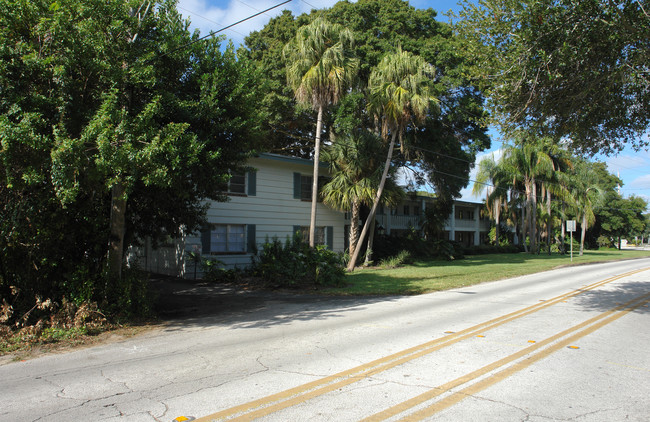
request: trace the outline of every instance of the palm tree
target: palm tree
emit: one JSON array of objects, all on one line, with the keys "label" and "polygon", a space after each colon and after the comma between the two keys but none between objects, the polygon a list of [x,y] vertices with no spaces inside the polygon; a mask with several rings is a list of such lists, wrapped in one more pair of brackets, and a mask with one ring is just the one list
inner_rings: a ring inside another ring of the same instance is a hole
[{"label": "palm tree", "polygon": [[549,178],[553,171],[552,160],[537,143],[530,142],[526,142],[519,146],[512,146],[506,149],[502,161],[503,169],[509,174],[513,181],[513,184],[521,184],[525,193],[525,206],[524,229],[521,235],[525,238],[526,232],[528,233],[531,254],[536,252],[537,205],[538,189],[538,180],[541,179]]},{"label": "palm tree", "polygon": [[309,240],[309,246],[314,247],[315,234],[321,135],[324,109],[331,104],[336,104],[356,77],[359,65],[359,61],[353,55],[354,38],[352,32],[337,24],[332,24],[321,18],[317,18],[309,24],[299,28],[296,35],[283,49],[283,56],[287,64],[286,69],[288,84],[294,91],[297,102],[304,105],[311,106],[313,110],[317,111],[312,189],[312,197]]},{"label": "palm tree", "polygon": [[[374,219],[389,173],[396,139],[400,138],[400,147],[404,149],[403,136],[408,126],[418,120],[422,120],[426,117],[432,97],[429,87],[435,69],[421,57],[417,56],[398,48],[396,52],[387,54],[371,73],[369,78],[370,104],[369,109],[381,125],[381,137],[386,143],[390,135],[390,143],[380,183],[369,216],[364,225],[359,241],[363,242],[368,231]],[[356,248],[348,264],[349,272],[354,269],[360,248]]]},{"label": "palm tree", "polygon": [[494,156],[489,156],[480,161],[475,183],[473,187],[473,192],[476,196],[486,190],[486,207],[490,216],[495,222],[495,241],[497,247],[500,243],[500,219],[502,208],[507,204],[509,187],[507,185],[508,181],[505,174],[494,158]]},{"label": "palm tree", "polygon": [[[554,198],[565,202],[573,200],[568,187],[570,184],[568,172],[574,167],[568,151],[549,139],[547,138],[542,140],[540,146],[542,151],[547,154],[551,161],[552,170],[540,184],[542,195],[545,199],[546,234],[548,246],[548,255],[551,255],[551,241],[553,225],[552,203]],[[560,216],[563,214],[559,212]]]},{"label": "palm tree", "polygon": [[[349,252],[351,256],[357,248],[359,233],[360,210],[362,205],[371,205],[377,191],[381,176],[381,169],[378,165],[384,152],[382,142],[376,135],[364,130],[338,137],[336,141],[323,154],[330,163],[333,176],[329,183],[324,186],[321,193],[325,204],[342,211],[350,211]],[[403,190],[395,183],[393,179],[389,178],[386,183],[382,200],[383,205],[394,206],[403,198]]]},{"label": "palm tree", "polygon": [[602,192],[598,185],[599,179],[597,174],[586,161],[577,161],[575,168],[575,172],[572,176],[572,192],[575,203],[577,217],[581,220],[581,233],[580,250],[579,255],[582,256],[584,249],[584,242],[587,228],[595,222],[594,208],[598,205],[602,197]]}]

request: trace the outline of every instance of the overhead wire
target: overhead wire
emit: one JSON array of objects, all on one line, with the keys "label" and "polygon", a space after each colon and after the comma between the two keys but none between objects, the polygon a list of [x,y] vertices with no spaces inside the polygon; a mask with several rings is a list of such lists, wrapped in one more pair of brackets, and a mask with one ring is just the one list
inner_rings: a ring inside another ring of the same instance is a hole
[{"label": "overhead wire", "polygon": [[[209,37],[211,37],[218,33],[258,16],[292,1],[293,0],[286,0],[282,2],[275,5],[264,10],[233,23],[215,31],[211,31],[209,34],[192,41],[169,51],[165,53],[158,55],[157,58],[163,57],[178,51],[185,49],[190,46],[204,40]],[[152,59],[148,60],[151,61]]]},{"label": "overhead wire", "polygon": [[[206,17],[185,8],[177,5],[177,9],[179,9],[187,12],[193,16],[196,16],[205,20],[208,22],[221,26],[223,26],[223,24]],[[247,36],[233,29],[229,29],[230,31],[235,33],[243,37]]]},{"label": "overhead wire", "polygon": [[[287,0],[261,11],[248,4],[241,0],[236,0],[258,12],[232,24],[226,26],[216,31],[212,31],[207,35],[163,54],[157,57],[163,57],[185,48],[225,30],[229,29],[237,25],[260,15],[265,14],[269,11],[288,3],[293,0]],[[496,189],[505,189],[489,183],[481,182],[435,169],[429,170],[431,171],[451,177],[482,185]],[[411,147],[426,152],[436,154],[440,156],[474,165],[475,163],[468,160],[419,147]],[[179,8],[211,22],[221,25],[221,24],[181,7]],[[317,7],[304,0],[299,0],[316,10]],[[462,128],[456,128],[471,138],[473,137]],[[489,140],[503,143],[505,142],[494,139]],[[243,36],[244,35],[234,30],[231,31]],[[451,127],[444,122],[441,122],[444,126]],[[524,194],[522,192],[514,190],[517,194]],[[554,201],[564,203],[564,201],[558,200]],[[475,119],[481,116],[474,115]],[[539,180],[546,183],[551,183],[551,182]],[[513,189],[507,189],[510,193]]]}]

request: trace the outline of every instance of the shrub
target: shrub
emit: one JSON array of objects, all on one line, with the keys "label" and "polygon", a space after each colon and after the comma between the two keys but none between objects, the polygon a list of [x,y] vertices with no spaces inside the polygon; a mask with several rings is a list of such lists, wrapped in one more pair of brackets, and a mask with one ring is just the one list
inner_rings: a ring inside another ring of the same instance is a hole
[{"label": "shrub", "polygon": [[523,252],[523,246],[519,245],[512,245],[508,244],[506,245],[477,245],[467,246],[463,248],[464,254],[469,255],[494,254],[499,253],[516,253]]},{"label": "shrub", "polygon": [[217,259],[203,258],[200,262],[203,273],[203,280],[213,282],[235,282],[241,280],[243,271],[239,268],[227,269],[222,261]]},{"label": "shrub", "polygon": [[400,267],[405,264],[409,264],[413,262],[410,251],[403,250],[394,257],[387,258],[382,260],[379,265],[383,268],[388,269],[396,268]]},{"label": "shrub", "polygon": [[273,287],[289,287],[296,288],[308,286],[339,286],[344,285],[345,269],[342,255],[329,250],[325,247],[320,245],[315,248],[311,248],[303,242],[300,235],[296,234],[291,239],[287,238],[284,243],[275,238],[271,241],[264,244],[261,251],[253,262],[252,269],[253,274],[262,278]]},{"label": "shrub", "polygon": [[103,300],[100,308],[104,310],[109,314],[120,318],[124,317],[128,319],[140,317],[148,317],[153,315],[153,296],[149,289],[149,274],[136,268],[132,267],[123,269],[121,281],[107,282]]},{"label": "shrub", "polygon": [[373,254],[374,258],[381,262],[394,256],[402,251],[408,251],[412,257],[417,258],[438,259],[451,260],[463,258],[463,249],[460,244],[446,240],[436,239],[425,240],[417,236],[410,235],[408,236],[378,236],[375,240]]},{"label": "shrub", "polygon": [[603,236],[602,235],[598,237],[597,242],[598,246],[601,248],[610,248],[614,246],[612,241],[609,237]]}]

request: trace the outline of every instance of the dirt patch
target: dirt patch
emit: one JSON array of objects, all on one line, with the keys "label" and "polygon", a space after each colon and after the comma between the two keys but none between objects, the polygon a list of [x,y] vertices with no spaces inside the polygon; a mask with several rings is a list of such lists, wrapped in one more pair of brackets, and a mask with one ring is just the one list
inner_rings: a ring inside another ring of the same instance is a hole
[{"label": "dirt patch", "polygon": [[81,335],[47,344],[32,344],[26,343],[17,350],[3,354],[0,350],[0,365],[34,358],[48,354],[64,353],[84,348],[121,341],[128,338],[163,328],[175,321],[191,318],[211,316],[229,312],[243,308],[259,302],[273,295],[282,295],[282,293],[269,291],[261,280],[253,278],[243,279],[235,283],[217,283],[200,280],[188,280],[164,276],[152,276],[150,280],[150,290],[154,300],[154,312],[156,316],[148,320],[117,326],[107,326],[105,331],[95,335]]},{"label": "dirt patch", "polygon": [[131,337],[162,328],[162,324],[155,322],[144,324],[111,328],[96,335],[85,335],[52,343],[45,344],[27,345],[22,349],[2,355],[0,355],[0,365],[8,364],[12,362],[23,361],[39,357],[44,355],[64,353],[89,347],[117,342]]}]

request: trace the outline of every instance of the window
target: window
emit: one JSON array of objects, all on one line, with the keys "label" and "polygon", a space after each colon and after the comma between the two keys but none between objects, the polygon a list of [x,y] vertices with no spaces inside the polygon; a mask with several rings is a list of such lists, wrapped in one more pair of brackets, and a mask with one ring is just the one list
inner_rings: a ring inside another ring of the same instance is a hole
[{"label": "window", "polygon": [[403,215],[408,216],[410,213],[409,205],[405,205],[403,211]]},{"label": "window", "polygon": [[311,201],[312,185],[312,180],[313,180],[312,176],[307,176],[301,175],[301,179],[300,177],[301,182],[300,199],[306,201]]},{"label": "window", "polygon": [[[326,243],[325,230],[325,226],[316,226],[315,229],[315,239],[314,245],[325,245]],[[300,226],[300,233],[303,241],[307,243],[309,242],[309,226]]]},{"label": "window", "polygon": [[460,220],[473,220],[475,219],[475,215],[474,211],[464,210],[457,210],[456,214],[456,218]]},{"label": "window", "polygon": [[420,215],[420,207],[418,206],[414,206],[413,209],[413,215],[418,216]]},{"label": "window", "polygon": [[[311,201],[312,186],[313,176],[303,175],[299,173],[294,173],[294,198],[299,199],[303,201]],[[325,177],[319,177],[318,187],[319,192],[324,184],[328,183],[329,178]],[[318,202],[322,201],[319,197]]]},{"label": "window", "polygon": [[246,194],[246,177],[245,173],[232,173],[230,179],[228,183],[228,192],[230,193],[243,195]]},{"label": "window", "polygon": [[246,232],[245,225],[216,225],[210,234],[210,253],[242,253],[246,252]]}]

